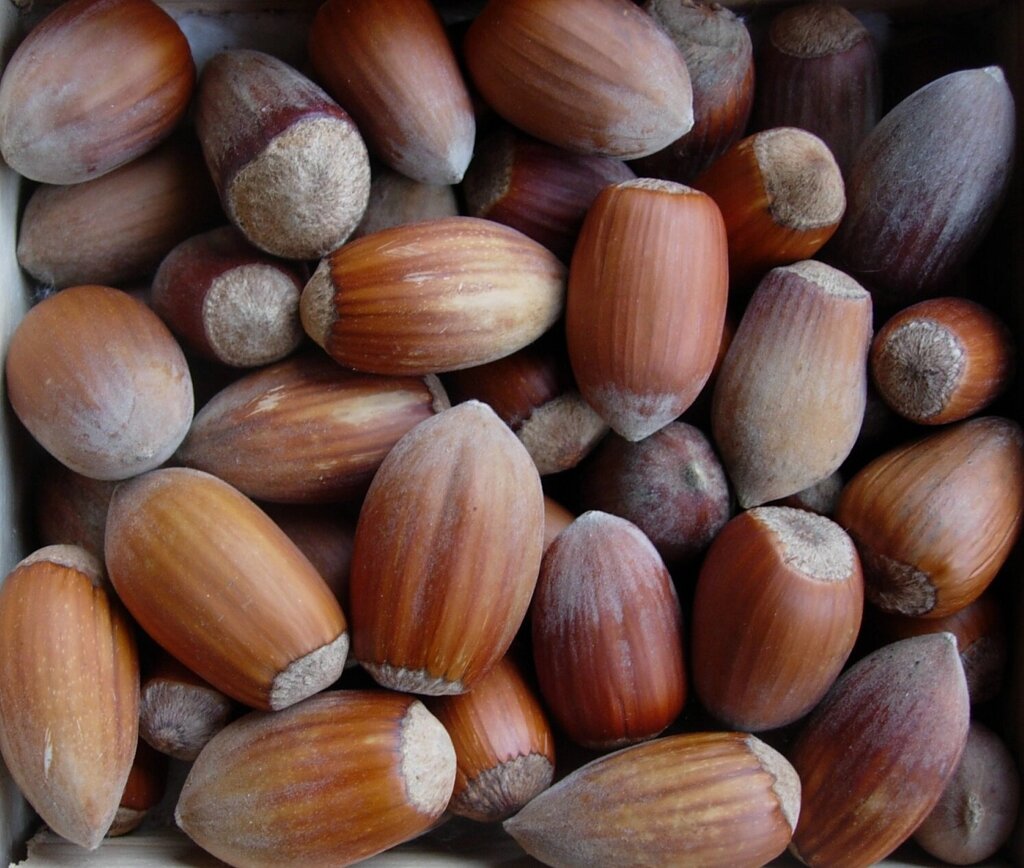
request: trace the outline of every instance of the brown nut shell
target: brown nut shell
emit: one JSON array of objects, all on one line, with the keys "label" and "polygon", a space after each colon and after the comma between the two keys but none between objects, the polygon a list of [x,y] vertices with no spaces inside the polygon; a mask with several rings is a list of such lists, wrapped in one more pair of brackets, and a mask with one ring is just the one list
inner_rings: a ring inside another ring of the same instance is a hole
[{"label": "brown nut shell", "polygon": [[491,362],[533,343],[556,322],[564,307],[566,268],[549,250],[516,230],[481,218],[455,216],[394,227],[348,242],[323,260],[303,291],[299,309],[306,333],[341,365],[372,373],[402,375],[438,373]]},{"label": "brown nut shell", "polygon": [[6,380],[10,402],[19,419],[46,450],[71,469],[86,476],[106,480],[125,479],[161,465],[172,454],[186,434],[193,416],[193,393],[191,376],[183,352],[171,333],[151,309],[123,291],[101,286],[80,286],[63,290],[42,300],[27,312],[12,336],[6,360]]},{"label": "brown nut shell", "polygon": [[911,638],[884,647],[861,659],[841,676],[805,724],[788,755],[802,782],[802,806],[791,850],[805,865],[847,868],[880,862],[908,838],[937,802],[957,766],[966,741],[970,716],[967,689],[954,638],[947,633]]},{"label": "brown nut shell", "polygon": [[188,41],[173,18],[153,0],[73,0],[54,9],[23,40],[6,65],[0,85],[0,152],[8,165],[27,178],[51,184],[74,184],[98,177],[145,153],[169,135],[184,115],[194,89],[196,73]]},{"label": "brown nut shell", "polygon": [[646,535],[625,519],[592,510],[576,518],[546,549],[530,612],[533,653],[540,691],[555,721],[573,741],[588,748],[607,750],[658,736],[681,713],[686,697],[682,620],[679,601],[665,565]]},{"label": "brown nut shell", "polygon": [[149,636],[185,665],[227,695],[254,708],[281,709],[331,685],[341,674],[348,648],[346,621],[335,597],[308,560],[268,516],[238,490],[211,475],[188,468],[165,468],[145,474],[120,485],[112,498],[107,524],[105,549],[108,572],[120,598]]},{"label": "brown nut shell", "polygon": [[767,506],[750,509],[730,521],[715,539],[701,565],[693,603],[691,661],[695,689],[705,708],[731,728],[754,732],[775,729],[797,721],[813,709],[835,681],[854,648],[862,618],[864,595],[862,569],[852,540],[834,521],[799,509]]},{"label": "brown nut shell", "polygon": [[380,684],[393,689],[435,695],[465,692],[505,655],[525,616],[539,573],[544,531],[543,492],[535,465],[518,439],[487,405],[469,400],[418,424],[398,441],[381,464],[366,495],[357,523],[349,586],[354,656]]},{"label": "brown nut shell", "polygon": [[719,209],[708,195],[677,183],[640,178],[607,187],[597,197],[586,216],[571,262],[566,307],[566,332],[571,365],[581,394],[618,434],[631,441],[643,439],[675,419],[691,405],[712,374],[724,326],[728,283],[725,227]]},{"label": "brown nut shell", "polygon": [[0,587],[0,750],[8,770],[29,803],[54,832],[84,848],[96,849],[114,820],[136,749],[138,728],[139,666],[133,626],[106,582],[101,563],[82,548],[61,545],[41,548],[17,564]]},{"label": "brown nut shell", "polygon": [[516,663],[506,655],[468,693],[431,699],[426,705],[452,736],[457,759],[456,781],[448,811],[481,822],[499,822],[517,812],[551,783],[555,770],[554,737],[542,706]]},{"label": "brown nut shell", "polygon": [[471,101],[439,13],[428,0],[362,0],[356,3],[328,0],[319,7],[310,27],[308,47],[311,65],[327,91],[350,113],[374,154],[393,169],[419,182],[446,186],[460,182],[472,156],[475,137],[475,119]]},{"label": "brown nut shell", "polygon": [[843,491],[835,517],[856,541],[864,568],[867,598],[882,610],[916,616],[939,617],[953,613],[978,597],[995,577],[1019,537],[1024,516],[1024,435],[1016,421],[987,415],[961,422],[892,450],[871,461],[849,480]]},{"label": "brown nut shell", "polygon": [[789,762],[781,754],[751,734],[710,732],[666,736],[598,758],[569,774],[504,823],[504,828],[529,853],[547,864],[580,868],[597,865],[630,864],[648,868],[680,862],[714,868],[758,868],[783,853],[797,824],[800,807],[800,781]]},{"label": "brown nut shell", "polygon": [[476,89],[497,113],[526,133],[571,151],[633,159],[650,154],[673,142],[693,126],[692,91],[685,61],[671,40],[646,13],[628,0],[491,0],[471,24],[464,39],[465,61]]},{"label": "brown nut shell", "polygon": [[349,865],[423,833],[440,818],[451,794],[457,764],[452,744],[443,726],[415,698],[381,691],[328,691],[275,714],[252,712],[223,729],[207,746],[190,769],[175,809],[176,824],[205,850],[233,865],[298,868],[315,865]]}]

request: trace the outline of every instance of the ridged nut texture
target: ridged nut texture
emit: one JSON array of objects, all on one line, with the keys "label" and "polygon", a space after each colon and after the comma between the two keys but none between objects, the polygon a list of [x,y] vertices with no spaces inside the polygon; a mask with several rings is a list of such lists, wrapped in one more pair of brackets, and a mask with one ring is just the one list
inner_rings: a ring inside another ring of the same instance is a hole
[{"label": "ridged nut texture", "polygon": [[1016,365],[1016,340],[1006,324],[986,307],[965,297],[950,296],[928,299],[902,309],[886,321],[873,340],[869,361],[873,382],[883,401],[898,414],[919,424],[938,425],[962,420],[978,414],[1005,392],[1012,380]]},{"label": "ridged nut texture", "polygon": [[854,14],[839,3],[801,3],[775,14],[771,21],[758,58],[758,73],[753,122],[757,130],[778,127],[798,127],[816,135],[828,146],[844,174],[849,170],[858,147],[879,120],[882,103],[881,75],[878,50],[870,31]]},{"label": "ridged nut texture", "polygon": [[397,690],[435,695],[466,692],[504,656],[524,619],[537,580],[543,545],[544,504],[540,478],[527,450],[488,405],[469,400],[418,424],[394,445],[375,475],[358,516],[352,559],[349,590],[354,656],[381,685]]},{"label": "ridged nut texture", "polygon": [[155,642],[223,693],[250,706],[267,710],[284,708],[331,685],[341,674],[348,648],[346,621],[335,597],[308,560],[275,523],[249,499],[227,483],[201,471],[178,467],[155,470],[120,485],[112,498],[106,530],[105,553],[107,568],[115,589],[137,622]]},{"label": "ridged nut texture", "polygon": [[707,193],[721,209],[728,237],[730,282],[733,287],[748,292],[771,268],[812,258],[835,233],[846,208],[845,186],[839,166],[825,142],[808,131],[792,127],[779,127],[754,133],[736,143],[694,180],[693,186]]},{"label": "ridged nut texture", "polygon": [[457,773],[449,809],[451,813],[481,822],[494,823],[513,815],[551,784],[555,770],[554,737],[545,712],[516,662],[506,655],[467,693],[428,700],[427,706],[451,735],[457,758]]},{"label": "ridged nut texture", "polygon": [[617,516],[591,510],[580,516],[557,536],[545,552],[530,614],[533,653],[540,691],[555,721],[572,740],[588,748],[606,750],[656,737],[680,715],[686,696],[682,619],[679,602],[668,571],[653,545],[637,527]]},{"label": "ridged nut texture", "polygon": [[675,419],[691,405],[709,379],[716,360],[724,326],[728,285],[726,235],[721,213],[710,197],[685,185],[651,179],[640,179],[606,187],[597,197],[586,216],[570,265],[566,310],[566,334],[571,365],[581,394],[618,434],[633,442],[645,438]]},{"label": "ridged nut texture", "polygon": [[0,152],[8,165],[24,177],[50,184],[74,184],[98,177],[147,152],[168,136],[185,114],[195,86],[196,72],[188,41],[173,18],[153,0],[73,0],[54,9],[24,39],[9,60],[0,81]]},{"label": "ridged nut texture", "polygon": [[783,853],[789,843],[800,811],[800,781],[790,764],[781,754],[754,736],[745,733],[713,732],[668,736],[597,758],[566,776],[503,824],[506,831],[531,855],[549,865],[567,868],[589,868],[596,865],[627,865],[650,868],[673,864],[701,865],[710,868],[758,868]]},{"label": "ridged nut texture", "polygon": [[106,480],[125,479],[154,468],[166,461],[185,437],[193,416],[193,383],[184,354],[169,330],[150,308],[125,292],[104,286],[82,286],[65,289],[42,300],[26,313],[11,338],[5,365],[8,396],[16,415],[42,447],[73,471],[92,478]]},{"label": "ridged nut texture", "polygon": [[754,100],[755,70],[751,35],[745,20],[731,10],[709,0],[647,0],[642,6],[671,38],[685,60],[691,83],[694,119],[693,128],[667,147],[635,162],[633,166],[639,175],[663,178],[688,184],[743,135],[749,120]]},{"label": "ridged nut texture", "polygon": [[16,565],[0,587],[0,753],[17,786],[44,822],[57,834],[83,848],[96,849],[113,822],[138,743],[139,667],[133,625],[108,585],[100,561],[77,546],[52,545],[37,550]]},{"label": "ridged nut texture", "polygon": [[742,508],[749,508],[794,494],[837,471],[852,450],[863,422],[867,390],[867,360],[872,330],[872,304],[869,292],[845,274],[823,263],[808,260],[771,270],[759,284],[747,306],[717,376],[712,400],[712,435]]},{"label": "ridged nut texture", "polygon": [[531,135],[571,151],[633,159],[658,151],[686,133],[693,125],[692,90],[686,64],[678,49],[647,13],[628,0],[491,0],[471,24],[464,39],[465,61],[474,85],[487,103],[506,120]]},{"label": "ridged nut texture", "polygon": [[367,148],[353,120],[319,86],[276,57],[249,49],[230,49],[213,56],[203,67],[195,105],[195,128],[226,215],[259,249],[284,258],[316,259],[341,245],[356,228],[366,209],[370,186],[370,168]]},{"label": "ridged nut texture", "polygon": [[427,831],[442,815],[453,787],[457,763],[451,740],[438,720],[415,698],[381,691],[328,691],[275,714],[252,712],[229,725],[211,740],[190,769],[174,810],[177,825],[206,851],[232,865],[253,868],[299,868],[350,865]]},{"label": "ridged nut texture", "polygon": [[544,334],[561,316],[565,301],[566,268],[550,251],[518,231],[488,220],[458,216],[392,227],[349,242],[323,260],[303,291],[299,310],[306,333],[341,365],[372,373],[414,375],[444,372],[491,362],[526,346]]},{"label": "ridged nut texture", "polygon": [[916,616],[939,617],[953,613],[976,599],[992,582],[1019,538],[1024,517],[1024,436],[1018,423],[1001,417],[983,416],[960,422],[885,453],[864,466],[844,487],[835,518],[854,537],[864,565],[867,598],[882,610]]},{"label": "ridged nut texture", "polygon": [[89,283],[116,286],[148,277],[174,245],[222,220],[219,203],[197,144],[175,137],[147,154],[95,180],[69,185],[41,185],[32,192],[19,225],[17,249],[18,263],[38,281],[60,288]]},{"label": "ridged nut texture", "polygon": [[888,645],[861,659],[840,677],[799,733],[796,741],[787,754],[802,782],[802,805],[791,851],[807,865],[834,868],[866,868],[886,857],[909,837],[934,806],[957,767],[967,737],[970,711],[967,689],[954,638],[944,633],[912,638]]},{"label": "ridged nut texture", "polygon": [[354,3],[330,0],[319,7],[309,30],[308,50],[313,70],[328,92],[351,114],[373,154],[394,170],[423,183],[448,185],[460,183],[473,154],[476,124],[471,100],[440,16],[429,0],[362,0]]},{"label": "ridged nut texture", "polygon": [[764,505],[739,514],[718,534],[702,563],[693,602],[691,660],[695,689],[704,707],[731,728],[754,732],[776,729],[796,721],[813,709],[838,677],[857,640],[864,604],[863,576],[854,543],[837,523],[801,509]]},{"label": "ridged nut texture", "polygon": [[843,267],[868,286],[880,306],[898,307],[926,296],[939,294],[978,246],[987,231],[1007,189],[1015,144],[1014,100],[1001,68],[995,67],[957,71],[928,83],[890,110],[865,139],[849,172],[847,212],[836,235],[836,254]]},{"label": "ridged nut texture", "polygon": [[254,499],[273,502],[309,503],[354,500],[363,494],[384,457],[403,434],[448,405],[442,390],[432,377],[389,377],[348,371],[322,355],[301,354],[252,372],[223,388],[199,411],[175,458],[178,463],[217,475]]}]

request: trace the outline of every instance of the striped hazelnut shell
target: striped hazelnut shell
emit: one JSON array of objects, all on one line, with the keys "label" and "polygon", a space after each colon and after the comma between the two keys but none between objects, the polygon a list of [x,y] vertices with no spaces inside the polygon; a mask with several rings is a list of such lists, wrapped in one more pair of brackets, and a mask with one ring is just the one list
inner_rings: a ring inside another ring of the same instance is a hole
[{"label": "striped hazelnut shell", "polygon": [[311,67],[327,91],[350,113],[374,155],[396,171],[423,183],[446,185],[459,183],[474,152],[475,119],[469,95],[439,13],[428,0],[365,0],[356,3],[329,0],[319,7],[310,26],[308,45]]},{"label": "striped hazelnut shell", "polygon": [[481,364],[500,358],[534,342],[556,322],[564,307],[566,267],[546,248],[514,229],[480,218],[458,216],[418,222],[379,231],[347,243],[322,260],[303,292],[299,310],[306,333],[341,365],[372,373],[402,375],[438,373]]},{"label": "striped hazelnut shell", "polygon": [[793,723],[813,709],[833,684],[854,648],[861,622],[864,601],[863,576],[853,540],[832,520],[800,509],[766,506],[748,510],[730,521],[716,537],[702,563],[693,602],[691,661],[695,689],[705,708],[731,728],[753,732],[775,729]]},{"label": "striped hazelnut shell", "polygon": [[793,127],[778,127],[754,133],[736,143],[693,181],[693,186],[711,196],[720,208],[727,230],[730,280],[733,287],[749,291],[771,268],[812,258],[836,232],[846,207],[846,194],[840,169],[826,144],[811,132]]},{"label": "striped hazelnut shell", "polygon": [[867,356],[871,337],[872,307],[870,294],[846,274],[813,259],[774,269],[761,281],[748,304],[718,374],[712,402],[712,435],[742,508],[756,506],[799,492],[837,470],[852,450],[863,420],[867,388]]},{"label": "striped hazelnut shell", "polygon": [[498,822],[512,815],[550,785],[555,771],[554,737],[543,708],[517,663],[506,655],[467,693],[428,699],[427,706],[447,730],[452,739],[457,759],[456,779],[448,811],[481,822]]},{"label": "striped hazelnut shell", "polygon": [[801,729],[787,755],[803,783],[800,815],[791,850],[807,866],[867,866],[882,860],[907,839],[935,805],[956,768],[966,741],[970,715],[967,688],[953,636],[944,632],[903,640],[874,651],[843,673]]},{"label": "striped hazelnut shell", "polygon": [[472,82],[486,102],[503,118],[530,135],[571,151],[633,159],[652,153],[673,142],[693,126],[692,91],[685,61],[671,40],[644,11],[628,0],[491,0],[474,20],[465,35],[463,51]]},{"label": "striped hazelnut shell", "polygon": [[418,424],[395,444],[373,478],[357,520],[349,586],[354,658],[383,686],[408,692],[438,695],[466,692],[504,656],[525,617],[539,572],[544,532],[543,492],[535,465],[520,441],[487,405],[469,400]]},{"label": "striped hazelnut shell", "polygon": [[1002,417],[983,416],[960,422],[887,452],[867,464],[846,483],[834,518],[854,537],[864,568],[867,598],[884,611],[936,618],[951,614],[976,599],[992,582],[1020,535],[1024,513],[1024,436],[1018,423]]},{"label": "striped hazelnut shell", "polygon": [[154,0],[73,0],[54,9],[23,40],[7,63],[0,84],[0,152],[8,165],[24,177],[50,184],[74,184],[96,178],[147,152],[168,136],[185,114],[195,86],[196,72],[188,41],[173,18]]},{"label": "striped hazelnut shell", "polygon": [[782,854],[789,843],[800,812],[800,780],[785,757],[753,735],[730,732],[705,732],[666,736],[605,755],[582,766],[539,795],[517,815],[504,822],[504,829],[529,853],[547,864],[576,867],[627,864],[662,865],[682,862],[714,868],[757,868]]},{"label": "striped hazelnut shell", "polygon": [[852,165],[847,186],[848,207],[835,238],[834,253],[841,266],[871,290],[879,307],[893,309],[942,292],[984,238],[1007,189],[1014,148],[1014,100],[1002,70],[996,66],[956,71],[924,85],[889,111],[865,138]]},{"label": "striped hazelnut shell", "polygon": [[155,642],[220,691],[247,705],[267,710],[284,708],[332,684],[341,674],[348,648],[346,620],[333,594],[302,553],[262,510],[235,488],[210,474],[185,467],[157,469],[120,485],[112,498],[106,531],[105,548],[107,568],[116,591],[137,622]]},{"label": "striped hazelnut shell", "polygon": [[989,309],[967,298],[950,296],[923,300],[900,310],[885,322],[873,340],[869,361],[873,381],[880,396],[893,411],[918,424],[938,425],[962,420],[981,412],[1009,388],[1015,367],[1015,341],[1007,325]]},{"label": "striped hazelnut shell", "polygon": [[344,369],[323,355],[303,353],[254,371],[223,388],[198,412],[175,457],[177,463],[216,475],[256,500],[293,503],[333,502],[356,499],[363,494],[384,457],[402,435],[447,405],[447,398],[434,377],[388,376],[360,373]]},{"label": "striped hazelnut shell", "polygon": [[674,182],[640,179],[606,187],[597,197],[586,216],[571,262],[566,307],[566,334],[571,365],[581,394],[615,431],[628,440],[640,440],[668,424],[691,405],[708,380],[715,363],[724,326],[728,284],[725,226],[719,209],[708,195]]},{"label": "striped hazelnut shell", "polygon": [[448,802],[456,772],[456,755],[444,727],[416,698],[383,691],[349,690],[324,692],[277,713],[249,712],[216,735],[191,766],[175,808],[175,823],[206,851],[233,865],[272,866],[349,865],[425,832],[439,819]]},{"label": "striped hazelnut shell", "polygon": [[138,740],[139,664],[133,625],[108,585],[100,562],[91,554],[75,546],[56,545],[37,550],[18,563],[0,586],[0,747],[6,767],[29,803],[55,833],[83,848],[96,849],[113,821],[130,771]]},{"label": "striped hazelnut shell", "polygon": [[597,750],[606,750],[656,737],[678,717],[687,698],[681,608],[670,575],[652,543],[636,526],[622,518],[591,510],[578,517],[556,537],[545,552],[530,613],[533,654],[540,692],[556,723],[577,744]]}]

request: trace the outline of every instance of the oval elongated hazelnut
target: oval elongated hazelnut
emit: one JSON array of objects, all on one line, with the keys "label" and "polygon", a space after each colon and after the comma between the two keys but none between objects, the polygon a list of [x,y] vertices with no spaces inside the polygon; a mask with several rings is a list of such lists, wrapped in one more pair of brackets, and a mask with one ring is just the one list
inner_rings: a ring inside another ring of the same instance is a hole
[{"label": "oval elongated hazelnut", "polygon": [[754,124],[757,129],[780,127],[798,127],[816,135],[827,145],[844,175],[848,172],[858,147],[880,118],[882,102],[881,75],[878,51],[871,33],[852,12],[839,3],[800,3],[773,16],[759,50],[757,87],[754,103]]},{"label": "oval elongated hazelnut", "polygon": [[349,587],[354,657],[381,685],[398,690],[436,695],[466,692],[505,655],[525,616],[538,577],[544,533],[544,506],[539,474],[524,446],[486,404],[469,400],[418,424],[395,444],[374,476],[357,520]]},{"label": "oval elongated hazelnut", "polygon": [[719,868],[756,868],[782,854],[790,840],[800,812],[800,781],[790,764],[781,754],[751,734],[724,732],[710,732],[666,736],[594,759],[540,794],[515,816],[503,822],[504,828],[526,851],[547,864],[584,868],[596,865],[633,864],[662,865],[684,863]]},{"label": "oval elongated hazelnut", "polygon": [[721,209],[728,238],[730,283],[733,288],[746,289],[758,282],[771,268],[812,258],[836,232],[846,207],[846,195],[840,169],[826,144],[812,133],[793,127],[779,127],[752,134],[736,143],[693,181],[693,186],[711,196]]},{"label": "oval elongated hazelnut", "polygon": [[969,722],[969,699],[954,637],[944,633],[903,640],[884,647],[861,659],[841,676],[807,721],[787,754],[802,783],[802,804],[791,850],[807,866],[867,866],[880,861],[908,839],[937,802],[957,766],[966,741]]},{"label": "oval elongated hazelnut", "polygon": [[1014,757],[997,733],[978,721],[972,721],[960,762],[938,802],[914,833],[913,840],[927,852],[946,863],[956,865],[976,864],[995,856],[1010,838],[1016,823],[1020,801],[1021,780]]},{"label": "oval elongated hazelnut", "polygon": [[191,351],[231,367],[251,368],[272,363],[290,355],[305,337],[299,317],[299,300],[307,275],[293,263],[276,259],[253,247],[234,226],[223,226],[183,240],[164,256],[153,278],[150,294],[150,305]]},{"label": "oval elongated hazelnut", "polygon": [[283,61],[264,53],[248,49],[229,49],[214,56],[203,67],[196,102],[195,127],[211,174],[227,216],[257,248],[283,258],[316,259],[342,244],[356,228],[366,209],[370,185],[369,156],[359,130],[345,112],[322,89]]},{"label": "oval elongated hazelnut", "polygon": [[19,264],[38,281],[60,288],[81,284],[117,285],[148,277],[174,245],[222,220],[218,199],[196,143],[176,137],[156,149],[99,178],[72,185],[41,185],[32,192],[20,223],[17,250]]},{"label": "oval elongated hazelnut", "polygon": [[853,449],[863,420],[867,389],[867,357],[871,338],[872,306],[869,293],[844,273],[813,259],[771,270],[759,284],[746,308],[717,376],[712,403],[712,435],[741,506],[747,508],[795,494],[836,471]]},{"label": "oval elongated hazelnut", "polygon": [[533,655],[541,694],[555,721],[578,744],[602,751],[658,736],[680,714],[687,696],[680,604],[665,565],[645,534],[625,519],[592,510],[580,516],[557,536],[545,552],[530,612]]},{"label": "oval elongated hazelnut", "polygon": [[138,736],[139,664],[132,624],[107,584],[100,561],[79,547],[59,545],[40,548],[17,564],[0,587],[0,750],[8,770],[29,803],[54,832],[84,848],[96,849],[113,822],[132,764]]},{"label": "oval elongated hazelnut", "polygon": [[191,768],[177,802],[174,815],[178,826],[205,850],[232,865],[276,866],[348,865],[421,834],[439,819],[448,803],[456,773],[456,758],[450,737],[437,719],[415,698],[382,691],[347,690],[326,692],[277,713],[252,712],[229,725],[210,741]]},{"label": "oval elongated hazelnut", "polygon": [[754,99],[755,70],[751,35],[745,21],[725,6],[706,0],[645,0],[643,7],[659,26],[668,33],[684,58],[690,78],[693,100],[694,123],[691,130],[662,150],[636,161],[632,166],[640,174],[690,184],[708,166],[743,135],[750,116]]},{"label": "oval elongated hazelnut", "polygon": [[171,333],[151,309],[125,292],[104,286],[80,286],[66,289],[44,299],[26,313],[11,338],[5,365],[8,396],[16,415],[38,442],[59,461],[80,474],[102,480],[124,479],[159,466],[173,453],[186,434],[193,417],[192,379],[182,350]]},{"label": "oval elongated hazelnut", "polygon": [[468,214],[496,221],[517,229],[545,246],[566,263],[570,261],[574,245],[586,212],[599,192],[607,185],[633,179],[636,173],[618,158],[595,155],[577,154],[525,135],[506,125],[500,125],[480,142],[462,185]]},{"label": "oval elongated hazelnut", "polygon": [[571,365],[581,394],[618,434],[631,441],[643,439],[675,419],[692,404],[712,373],[724,326],[728,283],[725,227],[719,209],[709,196],[683,185],[651,179],[640,179],[605,187],[589,209],[571,260],[566,307],[566,334]]},{"label": "oval elongated hazelnut", "polygon": [[923,86],[889,111],[864,140],[851,167],[847,186],[848,208],[835,238],[835,254],[842,267],[867,286],[880,307],[898,307],[942,291],[984,238],[1007,188],[1014,144],[1014,101],[1002,70],[996,66],[954,72]]},{"label": "oval elongated hazelnut", "polygon": [[693,125],[692,90],[685,62],[673,42],[642,9],[625,0],[491,0],[471,24],[464,39],[465,61],[474,85],[489,105],[507,121],[529,134],[571,151],[633,159],[658,151],[688,131]]},{"label": "oval elongated hazelnut", "polygon": [[449,372],[444,378],[446,389],[454,403],[474,399],[487,403],[514,432],[527,449],[542,476],[560,472],[573,468],[598,444],[608,431],[607,423],[585,402],[575,385],[562,344],[543,338],[508,356],[480,366]]},{"label": "oval elongated hazelnut", "polygon": [[669,566],[697,560],[732,515],[732,498],[725,472],[709,440],[700,429],[681,421],[675,421],[639,442],[632,443],[612,434],[605,438],[580,468],[580,500],[584,508],[608,512],[630,521],[644,532]]},{"label": "oval elongated hazelnut", "polygon": [[447,730],[452,739],[457,759],[456,779],[448,811],[481,822],[498,822],[512,815],[550,785],[555,771],[554,739],[543,708],[515,662],[506,655],[467,693],[428,700],[427,706]]},{"label": "oval elongated hazelnut", "polygon": [[873,340],[869,361],[873,381],[880,396],[894,411],[918,424],[938,425],[962,420],[981,412],[1009,387],[1015,366],[1015,341],[1006,324],[987,308],[967,298],[951,296],[924,300],[902,309],[885,322]]},{"label": "oval elongated hazelnut", "polygon": [[234,704],[229,698],[168,654],[159,650],[144,673],[140,689],[139,734],[144,743],[163,754],[184,761],[193,761],[208,741],[227,724],[234,711]]},{"label": "oval elongated hazelnut", "polygon": [[184,115],[194,88],[196,73],[188,41],[172,17],[153,0],[73,0],[54,9],[26,37],[9,60],[0,81],[0,152],[8,165],[27,178],[51,184],[75,184],[98,177],[142,155],[168,136]]},{"label": "oval elongated hazelnut", "polygon": [[867,599],[884,611],[935,618],[951,614],[976,599],[990,585],[1020,535],[1024,511],[1024,436],[1016,421],[990,416],[963,421],[885,453],[867,464],[850,479],[842,493],[835,518],[854,538],[864,566]]},{"label": "oval elongated hazelnut", "polygon": [[322,355],[302,354],[252,372],[219,391],[197,414],[189,432],[175,456],[177,462],[220,477],[253,499],[290,503],[332,502],[358,498],[364,493],[380,463],[401,436],[448,405],[444,392],[432,377],[389,377],[346,370]]},{"label": "oval elongated hazelnut", "polygon": [[775,729],[795,722],[813,709],[835,681],[854,648],[862,618],[864,596],[862,571],[853,542],[840,526],[826,518],[793,508],[769,506],[753,508],[734,518],[717,535],[701,565],[693,603],[691,660],[695,689],[705,708],[731,728],[754,732]]},{"label": "oval elongated hazelnut", "polygon": [[428,0],[363,0],[357,3],[329,0],[320,6],[310,26],[308,48],[313,69],[328,91],[351,114],[374,154],[394,170],[423,183],[451,185],[460,182],[474,152],[475,118],[469,95],[439,13]]},{"label": "oval elongated hazelnut", "polygon": [[188,468],[163,468],[122,483],[115,492],[108,517],[105,546],[107,568],[117,593],[146,634],[191,670],[229,696],[248,705],[267,710],[285,708],[330,685],[340,676],[348,649],[347,623],[334,595],[302,553],[262,510],[232,486],[206,473]]},{"label": "oval elongated hazelnut", "polygon": [[512,228],[478,218],[456,216],[394,227],[351,241],[324,259],[304,289],[300,304],[301,319],[308,335],[341,365],[373,373],[403,375],[439,373],[494,361],[532,343],[549,329],[563,312],[566,268],[549,250]]}]

